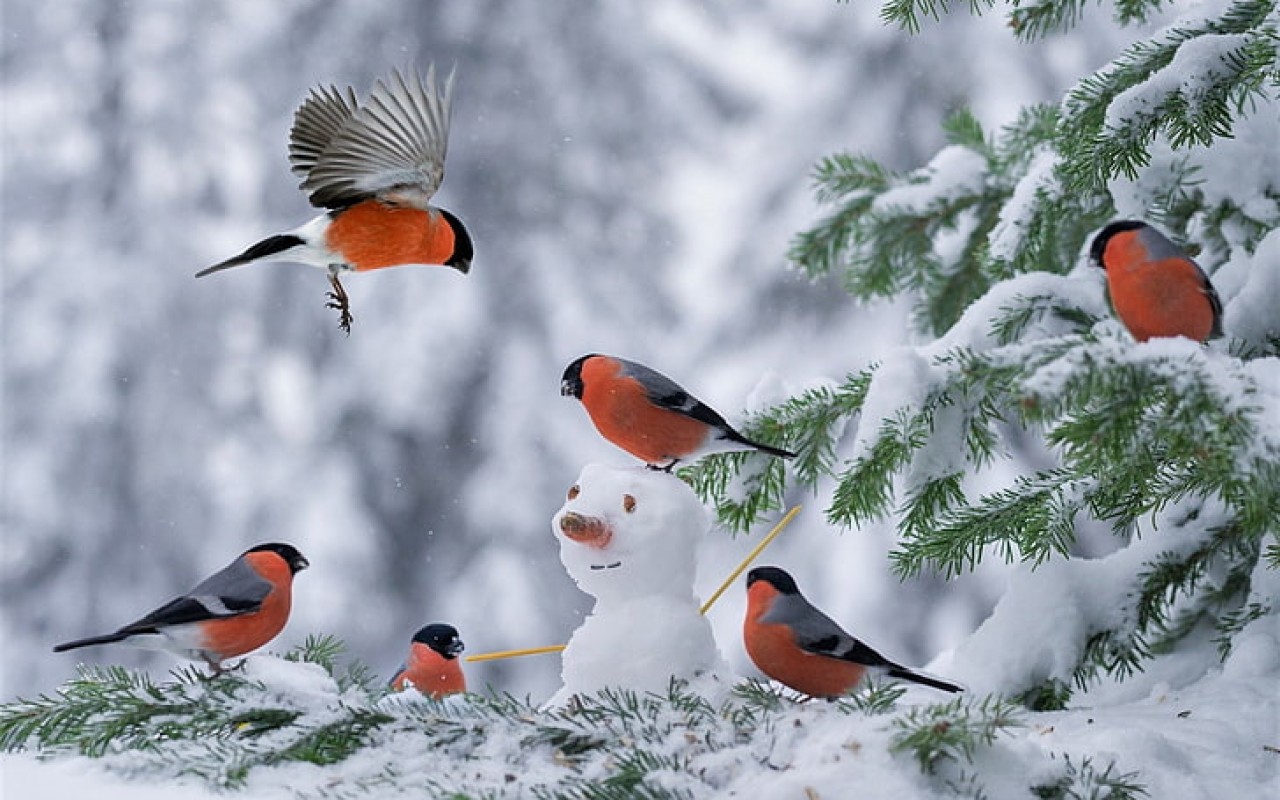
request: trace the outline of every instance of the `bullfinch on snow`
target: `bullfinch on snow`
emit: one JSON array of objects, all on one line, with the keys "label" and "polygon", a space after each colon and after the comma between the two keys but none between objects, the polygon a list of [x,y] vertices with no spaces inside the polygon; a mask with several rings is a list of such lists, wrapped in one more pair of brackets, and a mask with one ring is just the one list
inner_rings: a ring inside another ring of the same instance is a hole
[{"label": "bullfinch on snow", "polygon": [[327,270],[332,288],[328,306],[339,311],[341,328],[349,333],[352,320],[347,294],[338,277],[345,271],[360,272],[408,264],[443,265],[467,274],[473,257],[473,242],[463,223],[453,213],[428,204],[443,180],[450,123],[453,73],[438,88],[433,66],[424,78],[416,70],[404,75],[397,71],[376,83],[363,107],[349,86],[345,93],[332,86],[315,88],[297,111],[290,134],[289,157],[293,171],[303,177],[299,187],[308,193],[311,204],[327,212],[294,230],[265,238],[240,254],[198,272],[196,277],[259,261],[289,261],[317,266]]},{"label": "bullfinch on snow", "polygon": [[606,355],[588,354],[577,359],[567,367],[562,376],[561,394],[579,399],[598,431],[608,441],[654,468],[669,471],[680,461],[687,461],[712,452],[752,450],[783,457],[795,457],[790,451],[747,439],[731,427],[723,417],[665,376],[641,364]]},{"label": "bullfinch on snow", "polygon": [[411,686],[423,694],[438,699],[446,695],[466,692],[466,682],[457,657],[464,651],[464,645],[455,628],[449,625],[437,623],[425,626],[416,633],[411,641],[408,656],[389,683],[392,690],[401,691]]},{"label": "bullfinch on snow", "polygon": [[290,544],[266,543],[249,549],[224,568],[197,585],[192,590],[111,633],[63,643],[53,647],[55,653],[92,645],[121,642],[145,648],[166,650],[185,657],[207,662],[217,674],[223,671],[222,662],[250,652],[264,645],[280,633],[290,615],[292,582],[295,575],[310,565],[299,551]]},{"label": "bullfinch on snow", "polygon": [[743,629],[745,649],[756,666],[770,678],[798,692],[815,697],[832,698],[842,696],[854,688],[869,670],[948,692],[963,691],[958,685],[922,674],[888,660],[844,631],[838,624],[812,605],[801,595],[793,578],[778,567],[758,567],[747,573],[748,603]]},{"label": "bullfinch on snow", "polygon": [[1105,270],[1111,301],[1117,315],[1138,342],[1144,342],[1152,338],[1182,336],[1201,342],[1221,335],[1222,305],[1207,276],[1197,264],[1161,233],[1144,222],[1128,220],[1110,223],[1099,232],[1092,242],[1090,253],[1093,262]]}]

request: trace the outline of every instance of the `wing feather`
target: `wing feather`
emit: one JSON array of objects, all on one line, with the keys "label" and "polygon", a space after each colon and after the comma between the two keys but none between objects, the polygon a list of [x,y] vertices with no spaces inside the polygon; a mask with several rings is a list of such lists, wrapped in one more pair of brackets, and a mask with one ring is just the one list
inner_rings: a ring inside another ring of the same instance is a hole
[{"label": "wing feather", "polygon": [[[341,207],[373,197],[424,209],[444,179],[455,73],[451,71],[442,86],[438,86],[433,65],[424,76],[414,70],[403,76],[397,69],[386,79],[377,81],[365,105],[351,108],[351,114],[314,159],[301,185],[314,205],[327,208]],[[335,119],[341,112],[330,102],[325,105],[326,120]]]}]

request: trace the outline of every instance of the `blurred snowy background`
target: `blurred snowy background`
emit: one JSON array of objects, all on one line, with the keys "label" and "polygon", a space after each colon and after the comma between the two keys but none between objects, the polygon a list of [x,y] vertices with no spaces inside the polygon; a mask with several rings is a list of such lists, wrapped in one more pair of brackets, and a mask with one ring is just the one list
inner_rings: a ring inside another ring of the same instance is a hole
[{"label": "blurred snowy background", "polygon": [[[816,159],[837,150],[861,151],[903,169],[922,165],[941,144],[940,120],[965,103],[989,126],[1009,122],[1022,103],[1053,99],[1134,35],[1092,26],[1038,45],[1017,45],[997,15],[977,20],[959,13],[913,38],[880,24],[876,4],[654,0],[635,4],[446,2],[4,2],[0,49],[3,139],[3,555],[0,559],[3,697],[48,691],[73,672],[76,658],[48,652],[53,642],[114,628],[184,590],[255,542],[292,541],[314,564],[297,582],[294,619],[272,649],[282,650],[311,633],[335,633],[372,667],[389,675],[417,627],[434,620],[455,623],[472,652],[564,642],[590,606],[562,569],[548,522],[584,462],[630,463],[594,433],[581,407],[557,394],[562,367],[589,350],[624,355],[663,370],[734,421],[759,398],[845,375],[910,339],[905,306],[856,307],[835,283],[813,285],[786,267],[787,240],[816,217],[808,175]],[[270,264],[196,281],[193,272],[313,215],[284,156],[294,107],[319,82],[367,88],[392,67],[433,62],[459,72],[447,174],[439,202],[466,221],[478,245],[472,274],[405,268],[348,279],[356,321],[349,339],[337,330],[321,272],[298,265]],[[820,502],[797,495],[807,510],[761,561],[788,567],[815,602],[872,645],[909,664],[923,663],[977,626],[1004,584],[999,568],[948,583],[923,578],[900,586],[887,570],[888,528],[839,533],[823,524]],[[472,684],[544,697],[558,686],[558,658],[543,656],[468,668]],[[722,650],[736,670],[753,675],[740,646],[741,587],[711,612]],[[752,542],[717,532],[699,566],[702,595],[716,585]],[[82,657],[167,671],[173,659],[121,648],[84,651]]]}]

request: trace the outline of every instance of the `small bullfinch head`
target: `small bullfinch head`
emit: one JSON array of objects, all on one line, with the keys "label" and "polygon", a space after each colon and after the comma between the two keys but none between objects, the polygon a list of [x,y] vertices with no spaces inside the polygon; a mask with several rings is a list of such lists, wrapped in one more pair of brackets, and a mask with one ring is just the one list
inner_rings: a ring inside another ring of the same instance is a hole
[{"label": "small bullfinch head", "polygon": [[1113,237],[1122,233],[1139,230],[1149,227],[1145,222],[1134,220],[1122,220],[1109,223],[1093,239],[1090,249],[1090,259],[1095,266],[1105,269],[1104,257],[1107,246]]},{"label": "small bullfinch head", "polygon": [[254,552],[273,552],[280,556],[289,566],[293,575],[309,567],[309,562],[293,545],[282,543],[264,543],[256,546],[246,551],[245,555]]},{"label": "small bullfinch head", "polygon": [[453,254],[444,264],[453,268],[464,274],[469,273],[474,255],[474,248],[472,239],[464,224],[452,213],[444,209],[440,209],[441,214],[453,232],[455,240]]},{"label": "small bullfinch head", "polygon": [[584,386],[582,376],[583,365],[588,359],[595,358],[598,354],[591,353],[580,357],[567,366],[562,376],[561,389],[561,395],[582,400]]},{"label": "small bullfinch head", "polygon": [[428,625],[422,628],[414,635],[412,642],[424,644],[447,659],[454,659],[466,649],[463,641],[459,638],[457,630],[451,625],[437,623]]},{"label": "small bullfinch head", "polygon": [[771,586],[781,594],[786,595],[798,595],[799,591],[794,579],[786,572],[779,568],[771,566],[753,568],[748,574],[747,581],[748,589],[757,582],[762,581]]}]

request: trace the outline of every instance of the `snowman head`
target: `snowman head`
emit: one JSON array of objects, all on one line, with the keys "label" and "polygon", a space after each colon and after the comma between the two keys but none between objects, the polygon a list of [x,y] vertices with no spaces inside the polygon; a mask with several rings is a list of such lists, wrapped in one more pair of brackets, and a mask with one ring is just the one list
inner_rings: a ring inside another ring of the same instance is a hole
[{"label": "snowman head", "polygon": [[552,520],[553,532],[560,543],[560,556],[567,571],[582,590],[602,601],[658,594],[691,597],[696,568],[695,559],[697,543],[708,524],[705,510],[691,489],[684,482],[670,474],[641,467],[623,469],[596,464],[586,465],[575,483],[568,489],[566,502]]}]

